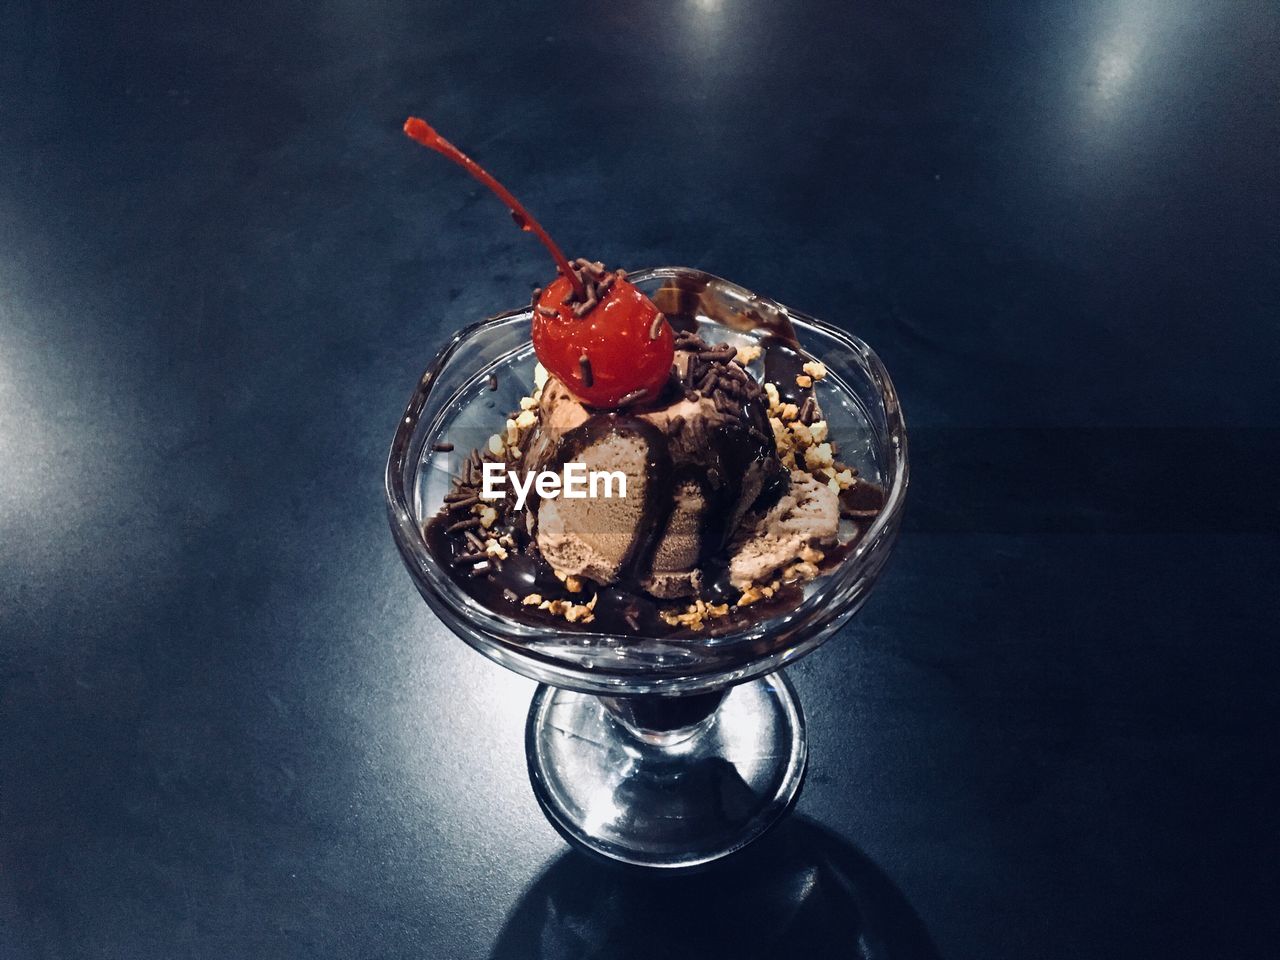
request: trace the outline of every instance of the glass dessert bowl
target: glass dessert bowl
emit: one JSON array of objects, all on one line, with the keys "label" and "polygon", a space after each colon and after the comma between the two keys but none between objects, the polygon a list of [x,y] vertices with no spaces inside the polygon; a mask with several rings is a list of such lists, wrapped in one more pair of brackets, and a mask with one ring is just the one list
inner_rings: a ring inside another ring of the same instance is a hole
[{"label": "glass dessert bowl", "polygon": [[[808,384],[842,460],[859,480],[842,494],[839,546],[828,550],[822,571],[782,585],[759,603],[713,603],[706,617],[691,605],[683,619],[668,612],[664,630],[626,608],[624,624],[606,588],[565,619],[546,616],[539,574],[502,550],[486,558],[475,552],[453,563],[437,541],[440,517],[462,501],[457,484],[472,448],[485,449],[508,412],[528,408],[537,362],[529,335],[533,307],[507,312],[457,333],[425,372],[396,430],[386,470],[388,508],[395,541],[422,597],[450,629],[485,656],[541,684],[533,699],[526,729],[526,752],[535,795],[552,824],[572,843],[614,860],[649,867],[692,867],[728,855],[762,834],[792,805],[803,779],[807,759],[803,712],[781,668],[816,648],[857,613],[883,569],[899,528],[908,475],[906,433],[896,393],[880,361],[865,344],[841,330],[700,271],[665,266],[628,275],[679,331],[740,349],[739,357],[762,351],[766,370],[751,373],[758,380],[802,382],[801,363],[819,360],[823,376]],[[491,564],[505,568],[501,582],[473,575]]]}]

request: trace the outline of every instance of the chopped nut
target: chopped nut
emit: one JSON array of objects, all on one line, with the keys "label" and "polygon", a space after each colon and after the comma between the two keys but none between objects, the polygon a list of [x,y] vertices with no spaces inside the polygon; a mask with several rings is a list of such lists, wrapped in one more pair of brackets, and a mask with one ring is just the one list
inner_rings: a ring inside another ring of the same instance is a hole
[{"label": "chopped nut", "polygon": [[525,409],[519,414],[515,420],[515,426],[520,430],[526,430],[531,427],[536,423],[536,416],[530,409]]},{"label": "chopped nut", "polygon": [[785,421],[795,421],[798,415],[798,405],[791,403],[786,403],[781,406],[781,419]]},{"label": "chopped nut", "polygon": [[534,383],[539,390],[544,387],[549,377],[549,373],[540,362],[535,365],[534,376]]},{"label": "chopped nut", "polygon": [[828,372],[825,364],[818,361],[811,361],[805,363],[802,367],[803,372],[813,379],[813,381],[819,381],[825,378]]},{"label": "chopped nut", "polygon": [[500,456],[504,454],[505,448],[503,438],[496,434],[490,437],[487,444],[487,448],[492,454]]},{"label": "chopped nut", "polygon": [[802,561],[786,568],[784,574],[787,579],[797,579],[810,580],[816,578],[819,574],[819,570],[814,564]]},{"label": "chopped nut", "polygon": [[802,388],[810,388],[813,384],[813,379],[807,375],[802,374],[796,376],[795,380],[797,385]]},{"label": "chopped nut", "polygon": [[594,620],[595,597],[588,604],[579,604],[563,599],[543,599],[539,594],[530,594],[523,599],[522,604],[536,607],[558,617],[564,617],[568,622],[575,623],[579,622],[589,623]]},{"label": "chopped nut", "polygon": [[580,578],[572,575],[565,578],[563,582],[567,590],[572,593],[577,593],[581,592],[583,588],[583,584]]},{"label": "chopped nut", "polygon": [[825,556],[823,552],[815,548],[811,545],[806,545],[802,550],[800,556],[803,562],[815,565],[821,563]]},{"label": "chopped nut", "polygon": [[521,410],[527,411],[536,408],[538,402],[531,396],[521,397],[519,404]]},{"label": "chopped nut", "polygon": [[759,358],[762,353],[762,348],[757,344],[750,344],[750,345],[739,347],[735,358],[739,363],[745,366]]},{"label": "chopped nut", "polygon": [[823,443],[806,448],[804,452],[805,465],[812,471],[816,471],[821,467],[830,465],[834,462],[830,443]]},{"label": "chopped nut", "polygon": [[727,615],[730,609],[728,603],[710,604],[700,598],[687,606],[684,611],[672,610],[663,610],[659,612],[661,619],[670,626],[683,626],[689,629],[697,631],[702,629],[706,619],[721,617]]},{"label": "chopped nut", "polygon": [[492,527],[497,520],[498,516],[497,512],[493,507],[486,505],[479,505],[478,514],[481,520],[482,527],[486,529]]},{"label": "chopped nut", "polygon": [[763,386],[770,405],[770,411],[780,403],[780,395],[777,386],[771,382],[765,382]]},{"label": "chopped nut", "polygon": [[485,551],[487,555],[502,559],[507,559],[508,555],[507,550],[496,540],[491,538],[485,541]]},{"label": "chopped nut", "polygon": [[787,428],[779,418],[770,416],[769,421],[775,435],[776,440],[781,444],[785,443],[789,445],[790,439]]},{"label": "chopped nut", "polygon": [[827,439],[829,427],[827,421],[821,420],[809,425],[809,430],[815,443],[822,443]]}]

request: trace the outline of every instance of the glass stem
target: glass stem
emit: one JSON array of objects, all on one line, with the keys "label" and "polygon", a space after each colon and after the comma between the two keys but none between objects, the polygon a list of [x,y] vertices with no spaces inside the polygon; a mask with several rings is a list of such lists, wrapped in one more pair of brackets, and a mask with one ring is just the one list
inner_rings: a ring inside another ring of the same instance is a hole
[{"label": "glass stem", "polygon": [[631,735],[651,746],[671,746],[687,741],[706,729],[725,696],[726,689],[707,693],[679,696],[652,695],[629,697],[599,697],[611,717]]}]

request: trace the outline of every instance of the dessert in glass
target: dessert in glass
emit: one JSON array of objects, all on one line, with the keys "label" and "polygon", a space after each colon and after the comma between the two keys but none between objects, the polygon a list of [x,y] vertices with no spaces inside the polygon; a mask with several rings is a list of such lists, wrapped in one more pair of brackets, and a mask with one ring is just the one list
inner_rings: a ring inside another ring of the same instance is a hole
[{"label": "dessert in glass", "polygon": [[526,305],[472,325],[456,334],[423,374],[396,431],[385,475],[394,540],[422,596],[448,627],[481,653],[539,683],[526,726],[526,751],[534,793],[551,823],[573,844],[614,860],[649,867],[691,867],[728,855],[763,834],[795,801],[806,767],[805,720],[783,667],[816,648],[859,610],[887,560],[898,531],[908,476],[905,426],[894,389],[879,359],[857,337],[702,271],[672,266],[625,273],[585,259],[569,261],[512,195],[422,121],[410,120],[405,132],[458,163],[500,195],[521,227],[537,234],[557,262],[558,275]]}]

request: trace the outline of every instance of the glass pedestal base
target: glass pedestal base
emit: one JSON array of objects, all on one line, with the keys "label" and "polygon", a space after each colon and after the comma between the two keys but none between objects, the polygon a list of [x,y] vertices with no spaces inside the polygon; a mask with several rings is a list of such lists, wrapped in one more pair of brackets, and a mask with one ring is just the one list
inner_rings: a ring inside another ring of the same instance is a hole
[{"label": "glass pedestal base", "polygon": [[759,837],[787,811],[800,790],[807,758],[803,715],[791,684],[780,672],[729,689],[715,711],[683,728],[661,730],[656,737],[634,727],[635,712],[619,708],[619,702],[541,685],[532,702],[526,729],[526,753],[535,795],[554,827],[573,844],[611,859],[634,865],[659,868],[693,867],[727,856]]}]

